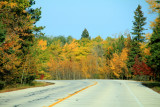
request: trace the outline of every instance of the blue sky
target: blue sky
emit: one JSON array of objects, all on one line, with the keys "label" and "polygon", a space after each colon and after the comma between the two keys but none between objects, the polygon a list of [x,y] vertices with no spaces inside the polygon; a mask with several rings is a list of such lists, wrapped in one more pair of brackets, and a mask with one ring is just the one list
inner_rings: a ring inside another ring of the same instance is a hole
[{"label": "blue sky", "polygon": [[46,27],[42,32],[49,36],[57,36],[62,35],[66,37],[70,35],[76,39],[80,39],[82,32],[85,28],[87,29],[92,39],[99,35],[104,39],[108,37],[108,36],[113,37],[115,37],[116,33],[117,35],[122,34],[127,31],[130,32],[132,31],[132,21],[134,21],[134,12],[138,5],[139,3],[142,7],[142,11],[144,12],[144,16],[147,17],[147,25],[144,27],[148,29],[145,33],[152,32],[152,30],[147,28],[149,28],[150,21],[152,21],[155,19],[155,15],[151,14],[147,14],[149,13],[149,5],[144,1],[146,0],[35,0],[37,4],[33,7],[42,7],[42,16],[41,20],[35,25],[42,26],[46,26]]}]

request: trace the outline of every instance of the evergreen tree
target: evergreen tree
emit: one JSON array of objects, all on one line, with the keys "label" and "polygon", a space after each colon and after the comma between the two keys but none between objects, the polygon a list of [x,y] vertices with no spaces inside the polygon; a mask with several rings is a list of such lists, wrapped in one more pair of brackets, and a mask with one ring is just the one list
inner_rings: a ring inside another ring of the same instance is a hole
[{"label": "evergreen tree", "polygon": [[147,19],[143,16],[143,12],[141,11],[141,7],[139,4],[138,6],[135,12],[134,11],[135,16],[134,17],[135,21],[133,21],[133,27],[132,31],[133,29],[132,35],[136,35],[135,36],[132,40],[131,43],[131,47],[129,53],[128,62],[127,60],[127,65],[129,69],[129,71],[133,73],[132,70],[132,68],[135,62],[135,58],[138,57],[138,58],[141,62],[142,57],[141,59],[140,48],[140,44],[138,43],[143,42],[144,42],[144,36],[143,38],[144,33],[143,32],[145,29],[142,27],[146,24],[145,20]]},{"label": "evergreen tree", "polygon": [[0,22],[0,45],[4,42],[5,38],[6,29],[5,31],[4,26],[2,23],[3,22]]},{"label": "evergreen tree", "polygon": [[44,27],[36,27],[35,24],[40,18],[40,14],[41,14],[40,8],[38,8],[34,9],[30,7],[35,4],[34,0],[2,0],[4,1],[0,1],[0,20],[1,18],[0,25],[0,42],[4,43],[0,46],[0,76],[1,74],[0,80],[5,81],[5,84],[20,83],[29,83],[35,78],[37,70],[36,69],[34,57],[32,48],[34,44],[35,37],[34,33],[38,32]]},{"label": "evergreen tree", "polygon": [[141,55],[140,52],[140,45],[137,41],[133,40],[131,42],[131,47],[129,53],[129,57],[127,63],[129,69],[132,68],[135,62],[136,55],[140,60]]},{"label": "evergreen tree", "polygon": [[125,40],[123,35],[119,36],[119,37],[116,42],[113,43],[113,49],[114,51],[118,51],[118,53],[121,53],[124,47],[125,47],[124,42]]},{"label": "evergreen tree", "polygon": [[85,28],[83,32],[82,31],[81,40],[82,38],[86,38],[90,39],[89,33],[86,28]]},{"label": "evergreen tree", "polygon": [[72,36],[68,36],[66,42],[67,40],[68,45],[69,44],[73,41],[73,37]]},{"label": "evergreen tree", "polygon": [[149,45],[150,49],[151,56],[149,56],[149,61],[148,61],[152,67],[152,68],[154,71],[155,74],[158,80],[158,77],[160,80],[160,70],[159,72],[160,68],[160,17],[159,17],[156,23],[156,25],[153,29],[153,33],[151,37]]},{"label": "evergreen tree", "polygon": [[139,4],[138,6],[135,12],[134,11],[135,16],[134,17],[135,21],[133,21],[133,30],[132,28],[133,32],[130,32],[134,35],[136,36],[134,38],[136,41],[143,42],[144,40],[143,34],[144,35],[143,31],[146,30],[143,26],[146,24],[145,20],[146,22],[146,17],[143,16],[143,12],[141,11],[141,7]]},{"label": "evergreen tree", "polygon": [[59,42],[63,43],[60,45],[64,46],[66,44],[67,40],[65,37],[60,35],[60,36],[55,37],[53,38],[53,42],[61,41]]},{"label": "evergreen tree", "polygon": [[[24,11],[20,8],[19,7],[16,11],[15,9],[17,15],[19,15],[19,17],[26,17],[30,15],[31,15],[31,18],[30,23],[33,24],[33,28],[34,29],[27,28],[29,29],[24,30],[22,34],[20,31],[20,39],[22,39],[21,44],[22,45],[21,50],[23,51],[24,55],[27,55],[29,51],[29,47],[32,46],[33,46],[34,39],[36,35],[37,34],[33,35],[33,33],[41,32],[40,31],[45,27],[39,26],[41,27],[36,27],[38,26],[34,25],[37,21],[39,21],[41,17],[41,8],[38,8],[34,9],[30,7],[34,5],[35,5],[35,1],[33,0],[26,1],[28,0],[24,1],[25,4],[25,2],[29,4],[26,5],[30,5],[26,8],[23,9],[28,9],[28,11],[24,13],[25,12],[21,12]],[[31,23],[31,20],[35,22],[33,23]],[[21,2],[16,3],[19,4],[21,4]],[[25,33],[26,35],[23,34]]]}]

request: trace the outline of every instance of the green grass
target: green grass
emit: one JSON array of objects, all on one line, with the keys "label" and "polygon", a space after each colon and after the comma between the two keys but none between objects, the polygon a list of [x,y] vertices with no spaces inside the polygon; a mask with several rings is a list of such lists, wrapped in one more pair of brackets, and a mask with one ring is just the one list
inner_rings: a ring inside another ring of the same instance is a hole
[{"label": "green grass", "polygon": [[30,84],[17,84],[6,86],[4,89],[0,90],[0,93],[14,91],[28,88],[39,87],[47,86],[53,84],[51,85],[55,84],[53,83],[39,82],[35,81]]},{"label": "green grass", "polygon": [[154,82],[150,81],[149,81],[142,82],[143,85],[150,88],[155,91],[159,93],[160,93],[160,82]]}]

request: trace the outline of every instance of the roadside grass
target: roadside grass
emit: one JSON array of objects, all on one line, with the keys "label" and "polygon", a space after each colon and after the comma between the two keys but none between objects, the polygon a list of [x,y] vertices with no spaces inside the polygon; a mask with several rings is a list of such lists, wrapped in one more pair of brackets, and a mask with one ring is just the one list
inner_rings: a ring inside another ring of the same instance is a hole
[{"label": "roadside grass", "polygon": [[150,88],[155,91],[159,93],[160,95],[160,82],[149,81],[146,81],[142,82],[142,84],[143,85]]},{"label": "roadside grass", "polygon": [[13,91],[24,89],[36,87],[41,87],[51,85],[55,84],[54,83],[40,82],[34,81],[30,84],[16,84],[7,86],[1,90],[0,89],[0,93],[8,92]]}]

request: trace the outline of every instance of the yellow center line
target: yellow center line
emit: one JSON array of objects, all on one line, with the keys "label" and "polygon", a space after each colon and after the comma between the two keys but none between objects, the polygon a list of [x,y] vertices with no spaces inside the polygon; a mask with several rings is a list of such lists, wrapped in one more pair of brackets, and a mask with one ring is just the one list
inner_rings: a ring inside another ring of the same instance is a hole
[{"label": "yellow center line", "polygon": [[75,95],[83,91],[84,90],[97,84],[99,82],[95,82],[95,83],[84,88],[80,90],[75,92],[76,93],[71,94],[68,96],[62,99],[61,99],[54,103],[48,106],[48,107],[52,107],[61,102],[73,96],[74,95]]}]

